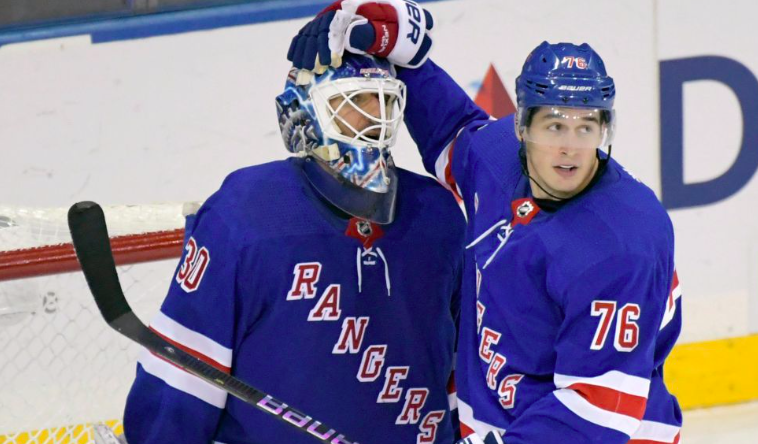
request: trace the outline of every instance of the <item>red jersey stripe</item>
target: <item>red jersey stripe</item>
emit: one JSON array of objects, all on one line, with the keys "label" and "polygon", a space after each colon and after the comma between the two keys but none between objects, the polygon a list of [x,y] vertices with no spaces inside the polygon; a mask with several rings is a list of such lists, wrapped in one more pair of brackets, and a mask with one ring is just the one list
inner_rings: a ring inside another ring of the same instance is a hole
[{"label": "red jersey stripe", "polygon": [[227,367],[207,356],[184,345],[177,342],[162,334],[156,330],[152,328],[150,328],[152,331],[165,340],[176,347],[197,358],[203,361],[221,371],[230,375],[231,371],[230,367]]},{"label": "red jersey stripe", "polygon": [[627,444],[678,444],[680,440],[680,433],[677,433],[677,434],[673,441],[671,442],[658,441],[645,439],[635,439],[629,440]]},{"label": "red jersey stripe", "polygon": [[593,405],[604,410],[625,415],[641,420],[645,411],[647,399],[643,397],[632,395],[605,387],[581,383],[576,383],[569,386],[568,388],[575,391],[583,398]]}]

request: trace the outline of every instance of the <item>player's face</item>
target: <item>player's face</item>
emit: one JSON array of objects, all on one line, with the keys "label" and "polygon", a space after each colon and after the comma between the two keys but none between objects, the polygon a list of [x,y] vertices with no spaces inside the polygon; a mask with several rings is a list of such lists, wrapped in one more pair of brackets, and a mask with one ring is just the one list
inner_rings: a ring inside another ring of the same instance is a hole
[{"label": "player's face", "polygon": [[[590,109],[542,107],[535,112],[528,127],[521,135],[526,142],[527,156],[527,166],[530,176],[534,179],[551,194],[562,199],[573,197],[584,189],[590,182],[598,167],[596,151],[603,139],[604,125],[599,111]],[[532,186],[534,197],[551,199],[552,197],[536,186]]]},{"label": "player's face", "polygon": [[[357,109],[358,108],[378,119],[381,115],[380,104],[378,93],[359,93],[351,98],[351,103],[346,104],[340,108],[340,106],[345,99],[341,96],[332,97],[329,102],[332,109],[338,109],[337,115],[342,118],[334,120],[343,135],[350,137],[354,137],[357,133],[353,129],[359,132],[371,125],[376,125],[376,123],[371,121],[368,117]],[[372,138],[378,138],[380,134],[380,128],[374,128],[363,135]]]}]

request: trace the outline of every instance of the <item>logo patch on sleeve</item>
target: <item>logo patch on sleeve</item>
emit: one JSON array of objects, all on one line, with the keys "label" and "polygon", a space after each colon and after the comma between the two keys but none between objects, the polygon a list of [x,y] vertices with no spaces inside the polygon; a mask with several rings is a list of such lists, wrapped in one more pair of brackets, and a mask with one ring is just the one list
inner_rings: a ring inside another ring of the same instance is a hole
[{"label": "logo patch on sleeve", "polygon": [[186,253],[185,258],[176,276],[176,281],[185,291],[189,293],[197,290],[210,262],[210,255],[208,250],[204,247],[199,248],[194,238],[190,237],[185,247]]}]

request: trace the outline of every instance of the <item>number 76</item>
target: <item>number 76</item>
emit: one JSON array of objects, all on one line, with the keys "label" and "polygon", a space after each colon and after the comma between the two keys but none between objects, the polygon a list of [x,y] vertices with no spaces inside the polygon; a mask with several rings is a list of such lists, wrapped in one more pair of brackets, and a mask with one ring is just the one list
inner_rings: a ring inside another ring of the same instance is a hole
[{"label": "number 76", "polygon": [[[639,338],[639,326],[635,321],[639,320],[641,313],[641,309],[638,304],[628,303],[618,310],[618,314],[614,338],[614,347],[620,352],[630,352],[635,349],[638,344]],[[616,301],[609,301],[597,300],[592,302],[591,315],[594,317],[601,317],[590,348],[593,350],[601,350],[604,346],[616,313]]]}]

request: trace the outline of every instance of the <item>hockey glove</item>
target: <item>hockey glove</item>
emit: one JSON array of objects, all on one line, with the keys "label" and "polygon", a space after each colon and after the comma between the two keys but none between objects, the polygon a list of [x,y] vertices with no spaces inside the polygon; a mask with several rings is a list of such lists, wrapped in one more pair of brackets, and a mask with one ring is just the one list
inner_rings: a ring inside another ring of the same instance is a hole
[{"label": "hockey glove", "polygon": [[309,69],[321,73],[329,66],[339,67],[344,50],[359,54],[369,54],[388,59],[392,63],[400,66],[412,68],[420,66],[427,58],[432,45],[430,32],[433,27],[433,16],[412,0],[338,0],[324,10],[315,18],[304,26],[292,40],[287,57],[295,67]]},{"label": "hockey glove", "polygon": [[497,432],[490,432],[482,439],[477,434],[473,434],[459,441],[454,444],[505,444],[502,438]]}]

